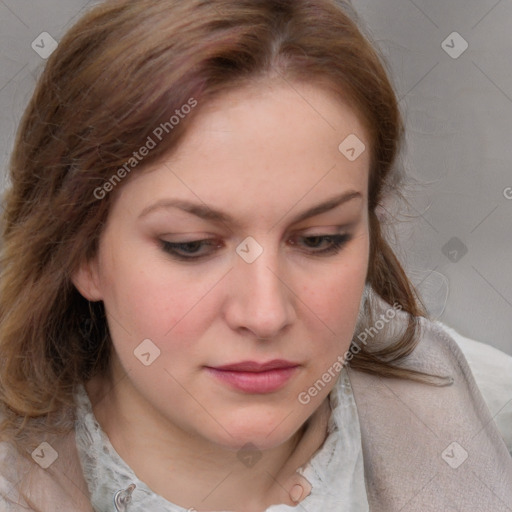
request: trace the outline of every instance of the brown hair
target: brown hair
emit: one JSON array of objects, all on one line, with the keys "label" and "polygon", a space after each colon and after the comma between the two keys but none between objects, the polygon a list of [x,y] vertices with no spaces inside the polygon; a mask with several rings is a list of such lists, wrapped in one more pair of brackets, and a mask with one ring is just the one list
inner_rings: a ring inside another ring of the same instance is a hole
[{"label": "brown hair", "polygon": [[[70,428],[69,414],[77,384],[107,370],[111,346],[102,303],[89,304],[74,287],[70,277],[83,259],[93,257],[115,193],[98,195],[119,171],[159,126],[168,126],[164,137],[145,159],[141,168],[150,167],[176,148],[191,120],[200,112],[201,105],[230,88],[277,73],[285,79],[320,82],[355,106],[369,133],[372,152],[369,191],[371,247],[367,282],[378,296],[390,304],[398,303],[409,316],[408,328],[386,350],[373,354],[365,348],[351,361],[352,368],[381,375],[419,379],[422,375],[396,365],[416,346],[420,315],[425,315],[402,268],[383,235],[375,211],[387,189],[396,186],[395,158],[404,132],[396,98],[378,54],[357,27],[350,5],[334,0],[119,0],[110,0],[92,9],[67,33],[49,59],[20,125],[10,163],[11,187],[5,196],[0,286],[0,400],[6,417],[2,430],[18,443],[34,443],[38,433]],[[185,105],[200,105],[171,127],[168,120]],[[371,313],[371,305],[365,303],[365,311]]]}]

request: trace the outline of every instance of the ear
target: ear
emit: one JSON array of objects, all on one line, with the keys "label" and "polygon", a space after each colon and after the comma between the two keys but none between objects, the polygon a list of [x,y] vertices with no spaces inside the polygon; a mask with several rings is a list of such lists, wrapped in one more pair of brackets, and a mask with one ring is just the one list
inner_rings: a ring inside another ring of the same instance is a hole
[{"label": "ear", "polygon": [[102,300],[103,296],[101,291],[97,259],[93,257],[93,259],[83,261],[73,275],[71,280],[77,289],[84,298],[92,302],[96,302]]}]

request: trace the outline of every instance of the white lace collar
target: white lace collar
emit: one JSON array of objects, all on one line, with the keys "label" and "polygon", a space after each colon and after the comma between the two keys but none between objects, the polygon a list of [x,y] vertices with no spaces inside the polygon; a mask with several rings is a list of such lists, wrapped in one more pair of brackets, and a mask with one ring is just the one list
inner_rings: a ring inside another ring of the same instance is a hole
[{"label": "white lace collar", "polygon": [[[298,470],[312,485],[312,493],[299,504],[301,508],[310,512],[367,512],[369,508],[365,489],[363,463],[359,422],[355,403],[347,374],[343,369],[339,379],[330,396],[331,414],[328,427],[328,436],[321,448],[306,465]],[[90,400],[83,385],[75,396],[77,407],[76,438],[77,449],[93,507],[96,512],[184,512],[191,511],[171,503],[152,491],[144,482],[140,481],[132,470],[115,450],[94,416]],[[269,507],[266,512],[286,512],[297,511],[297,507],[293,507],[282,504]],[[130,496],[130,500],[124,505],[124,496]],[[117,494],[117,506],[114,501]]]}]

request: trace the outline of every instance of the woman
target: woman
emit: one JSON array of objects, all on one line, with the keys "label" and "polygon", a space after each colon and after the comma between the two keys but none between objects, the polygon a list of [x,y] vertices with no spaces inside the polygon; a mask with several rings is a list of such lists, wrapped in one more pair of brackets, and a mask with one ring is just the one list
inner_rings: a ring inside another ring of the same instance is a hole
[{"label": "woman", "polygon": [[[283,511],[299,505],[309,511],[410,510],[509,510],[512,505],[512,459],[459,348],[447,331],[426,317],[406,276],[382,234],[377,209],[386,195],[399,189],[394,163],[403,131],[395,96],[378,56],[356,26],[350,6],[333,0],[243,1],[178,1],[112,0],[96,7],[71,29],[50,59],[22,121],[11,162],[12,186],[5,199],[1,289],[1,400],[4,412],[0,501],[4,510],[154,511],[214,510]],[[511,397],[510,381],[495,380]],[[510,369],[510,358],[495,371]]]}]

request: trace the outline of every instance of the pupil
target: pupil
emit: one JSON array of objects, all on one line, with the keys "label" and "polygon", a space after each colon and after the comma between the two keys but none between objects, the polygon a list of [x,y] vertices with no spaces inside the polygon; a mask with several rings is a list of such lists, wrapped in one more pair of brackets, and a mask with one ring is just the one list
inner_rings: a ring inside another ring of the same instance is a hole
[{"label": "pupil", "polygon": [[195,241],[193,242],[189,242],[185,244],[184,245],[185,249],[189,251],[187,252],[198,252],[196,251],[200,248],[201,244],[199,241]]},{"label": "pupil", "polygon": [[321,244],[322,240],[323,239],[319,236],[315,236],[317,237],[310,237],[306,240],[308,240],[307,244],[311,247],[315,247]]}]

